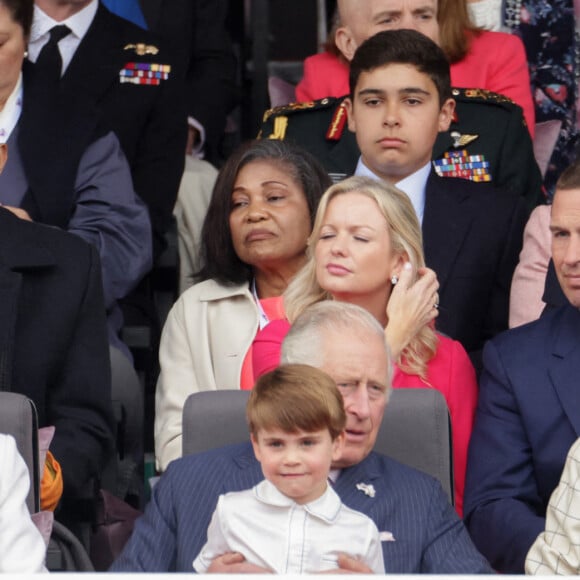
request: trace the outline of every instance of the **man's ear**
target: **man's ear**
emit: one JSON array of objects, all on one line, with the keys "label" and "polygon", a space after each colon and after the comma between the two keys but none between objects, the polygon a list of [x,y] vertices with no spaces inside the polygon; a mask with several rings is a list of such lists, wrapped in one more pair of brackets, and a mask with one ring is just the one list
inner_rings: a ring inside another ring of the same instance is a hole
[{"label": "man's ear", "polygon": [[443,104],[440,110],[439,115],[439,132],[447,131],[448,130],[453,119],[456,104],[454,99],[448,98]]},{"label": "man's ear", "polygon": [[348,125],[349,130],[354,133],[356,132],[356,127],[355,122],[353,116],[353,104],[352,99],[349,97],[344,99],[343,103],[347,113]]},{"label": "man's ear", "polygon": [[340,26],[335,33],[335,44],[345,58],[349,62],[353,59],[357,46],[353,36],[348,26]]},{"label": "man's ear", "polygon": [[8,148],[6,143],[2,143],[1,145],[0,143],[0,173],[1,173],[7,161],[8,157]]}]

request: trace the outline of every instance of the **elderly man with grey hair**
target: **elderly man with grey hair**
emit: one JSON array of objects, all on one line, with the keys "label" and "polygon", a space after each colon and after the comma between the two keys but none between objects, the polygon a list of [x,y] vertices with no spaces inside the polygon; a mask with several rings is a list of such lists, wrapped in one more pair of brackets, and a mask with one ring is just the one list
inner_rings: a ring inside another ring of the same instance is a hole
[{"label": "elderly man with grey hair", "polygon": [[[488,563],[475,549],[462,523],[449,503],[439,483],[430,477],[372,451],[390,391],[391,366],[382,328],[368,312],[355,305],[325,301],[308,308],[295,322],[283,344],[282,362],[310,364],[327,372],[336,382],[343,396],[347,416],[345,449],[339,460],[333,464],[334,488],[346,505],[369,516],[380,529],[386,573],[491,573]],[[113,571],[142,571],[147,572],[192,571],[192,562],[206,540],[206,531],[220,494],[250,488],[264,478],[248,442],[181,458],[171,463],[154,490],[152,498],[122,554],[112,566]],[[227,553],[214,560],[210,572],[265,572],[247,563],[240,554]],[[343,554],[338,560],[343,571],[370,572],[364,565]],[[364,492],[372,486],[374,494]]]}]

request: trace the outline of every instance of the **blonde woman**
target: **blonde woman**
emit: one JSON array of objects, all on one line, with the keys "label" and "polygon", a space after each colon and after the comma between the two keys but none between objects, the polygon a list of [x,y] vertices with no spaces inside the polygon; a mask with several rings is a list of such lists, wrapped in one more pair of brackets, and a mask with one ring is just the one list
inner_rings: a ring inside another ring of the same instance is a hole
[{"label": "blonde woman", "polygon": [[258,333],[253,346],[253,364],[256,377],[278,364],[281,343],[291,324],[308,306],[327,298],[356,304],[368,310],[382,325],[396,365],[393,381],[394,388],[432,387],[440,391],[445,397],[450,410],[453,431],[456,507],[461,516],[467,452],[477,399],[477,384],[474,370],[464,349],[459,343],[437,333],[433,323],[437,313],[437,283],[434,273],[425,267],[420,226],[411,202],[405,194],[392,185],[362,177],[353,177],[329,188],[321,199],[308,248],[308,260],[284,293],[284,303],[287,319],[271,323]]}]

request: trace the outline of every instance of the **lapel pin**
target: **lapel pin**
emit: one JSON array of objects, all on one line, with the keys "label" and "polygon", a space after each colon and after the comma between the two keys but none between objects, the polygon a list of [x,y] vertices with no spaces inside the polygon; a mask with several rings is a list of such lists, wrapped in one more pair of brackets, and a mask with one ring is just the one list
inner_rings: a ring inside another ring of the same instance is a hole
[{"label": "lapel pin", "polygon": [[374,498],[376,493],[373,485],[371,484],[361,483],[357,483],[356,485],[356,489],[363,492],[366,495],[372,498]]},{"label": "lapel pin", "polygon": [[133,50],[136,54],[140,56],[147,55],[158,55],[159,50],[156,46],[152,45],[147,45],[143,43],[138,43],[136,44],[127,44],[124,48],[125,51],[129,50]]}]

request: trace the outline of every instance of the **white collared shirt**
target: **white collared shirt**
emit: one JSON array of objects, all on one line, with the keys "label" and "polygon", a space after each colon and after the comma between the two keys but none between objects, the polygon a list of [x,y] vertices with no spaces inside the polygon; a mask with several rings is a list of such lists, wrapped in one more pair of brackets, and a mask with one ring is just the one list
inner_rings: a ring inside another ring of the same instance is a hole
[{"label": "white collared shirt", "polygon": [[31,62],[36,62],[40,53],[45,44],[49,41],[50,35],[50,31],[55,25],[63,24],[67,26],[71,29],[71,33],[59,41],[58,45],[62,60],[63,66],[61,76],[70,64],[75,52],[88,30],[96,14],[98,7],[98,0],[92,0],[88,5],[77,13],[62,22],[59,22],[53,19],[35,5],[34,12],[33,23],[28,48],[28,57]]},{"label": "white collared shirt", "polygon": [[[423,219],[425,204],[425,197],[426,185],[431,169],[431,161],[424,166],[407,177],[393,184],[399,189],[407,194],[414,208],[421,225]],[[369,177],[373,179],[381,179],[365,165],[360,157],[354,175]]]},{"label": "white collared shirt", "polygon": [[337,556],[341,552],[360,559],[376,573],[384,574],[384,564],[381,543],[377,527],[369,517],[344,505],[329,485],[321,497],[308,504],[301,505],[284,495],[269,480],[264,480],[249,490],[229,493],[220,496],[208,530],[208,540],[192,564],[198,573],[206,572],[213,559],[222,554],[231,551],[240,552],[247,561],[280,574],[307,574],[338,568]]}]

